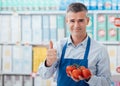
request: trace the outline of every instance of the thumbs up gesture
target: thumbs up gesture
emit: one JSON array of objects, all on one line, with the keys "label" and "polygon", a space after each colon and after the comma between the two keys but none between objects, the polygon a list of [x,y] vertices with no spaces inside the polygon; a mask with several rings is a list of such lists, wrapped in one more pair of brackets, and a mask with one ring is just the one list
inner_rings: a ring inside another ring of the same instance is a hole
[{"label": "thumbs up gesture", "polygon": [[46,67],[47,65],[48,67],[52,65],[57,59],[57,50],[53,48],[53,42],[51,40],[49,44],[49,49],[47,51],[46,63]]}]

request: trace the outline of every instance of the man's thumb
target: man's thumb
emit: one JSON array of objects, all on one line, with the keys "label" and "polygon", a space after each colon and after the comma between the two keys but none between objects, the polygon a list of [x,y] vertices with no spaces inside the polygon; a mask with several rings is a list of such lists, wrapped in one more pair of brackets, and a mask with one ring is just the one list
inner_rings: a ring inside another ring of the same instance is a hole
[{"label": "man's thumb", "polygon": [[51,40],[49,43],[49,48],[52,49],[53,47],[53,42]]}]

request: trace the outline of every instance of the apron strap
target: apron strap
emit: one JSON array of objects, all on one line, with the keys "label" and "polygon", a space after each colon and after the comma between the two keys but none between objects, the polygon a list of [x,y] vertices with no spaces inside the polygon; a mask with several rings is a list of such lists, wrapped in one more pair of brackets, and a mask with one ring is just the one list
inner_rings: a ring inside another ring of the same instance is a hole
[{"label": "apron strap", "polygon": [[88,37],[87,44],[84,56],[84,59],[87,59],[88,57],[89,52],[90,48],[90,45],[91,41],[89,35]]},{"label": "apron strap", "polygon": [[62,50],[61,61],[63,59],[66,51],[67,46],[67,42],[66,42]]}]

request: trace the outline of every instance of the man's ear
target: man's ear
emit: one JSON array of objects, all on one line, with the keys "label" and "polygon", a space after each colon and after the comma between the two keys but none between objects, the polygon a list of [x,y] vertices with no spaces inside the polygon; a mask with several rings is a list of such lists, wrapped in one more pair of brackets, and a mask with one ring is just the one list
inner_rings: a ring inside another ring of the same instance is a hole
[{"label": "man's ear", "polygon": [[68,20],[66,16],[65,18],[65,22],[68,23]]},{"label": "man's ear", "polygon": [[89,20],[90,20],[88,16],[87,18],[87,26],[89,24]]}]

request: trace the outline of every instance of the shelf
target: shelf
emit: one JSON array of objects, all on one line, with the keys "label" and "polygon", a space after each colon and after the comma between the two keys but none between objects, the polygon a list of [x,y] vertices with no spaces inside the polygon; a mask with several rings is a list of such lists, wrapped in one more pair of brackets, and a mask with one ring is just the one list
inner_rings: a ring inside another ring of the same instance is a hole
[{"label": "shelf", "polygon": [[[63,15],[67,12],[66,11],[62,11],[58,10],[59,11],[1,11],[0,14],[37,14],[35,15],[39,14],[43,15],[41,14],[45,15],[43,14],[49,14],[47,15],[52,14],[57,14],[55,15],[59,14],[58,15],[64,14]],[[120,13],[120,11],[116,10],[89,10],[88,13],[92,14],[90,13],[94,14],[103,13],[108,13],[106,14],[113,13],[111,14],[115,13],[114,14],[116,13]]]},{"label": "shelf", "polygon": [[12,12],[6,11],[8,12],[4,11],[1,11],[0,15],[1,14],[14,14],[12,15],[17,14],[27,14],[25,15],[29,14],[27,15],[32,14],[36,14],[34,15],[41,14],[41,15],[48,14],[48,15],[51,14],[57,14],[55,15],[59,14],[57,15],[65,14],[65,11],[26,11],[18,12],[20,11],[16,12],[18,11],[14,12]]},{"label": "shelf", "polygon": [[4,43],[0,43],[0,45],[19,45],[17,46],[21,45],[28,46],[30,45],[37,46],[35,45],[40,46],[47,46],[49,43],[49,41],[47,42],[34,43],[30,42],[32,43],[25,42],[27,43],[10,43],[12,42]]},{"label": "shelf", "polygon": [[116,10],[101,10],[97,11],[98,10],[94,11],[93,12],[97,14],[98,13],[105,13],[109,14],[110,13],[115,14],[116,13],[120,13],[120,11]]},{"label": "shelf", "polygon": [[103,42],[101,42],[97,41],[102,44],[106,44],[109,45],[107,44],[112,45],[120,45],[120,42],[116,41],[117,42],[109,42],[111,41],[107,42],[109,41],[105,42],[107,41]]},{"label": "shelf", "polygon": [[114,81],[120,81],[120,75],[116,74],[118,75],[112,75],[112,76],[111,80]]},{"label": "shelf", "polygon": [[1,73],[1,75],[31,75],[32,73],[31,74],[25,73]]},{"label": "shelf", "polygon": [[[25,42],[27,43],[24,42],[23,44],[22,42],[18,43],[10,43],[12,42],[4,43],[0,43],[0,45],[21,45],[28,46],[26,45],[30,46],[29,45],[37,46],[35,45],[40,46],[48,46],[49,42],[50,41],[46,42],[34,43],[33,42],[29,43]],[[111,41],[102,41],[104,42],[97,41],[101,44],[105,44],[114,45],[120,45],[120,41],[115,41],[117,42]]]}]

